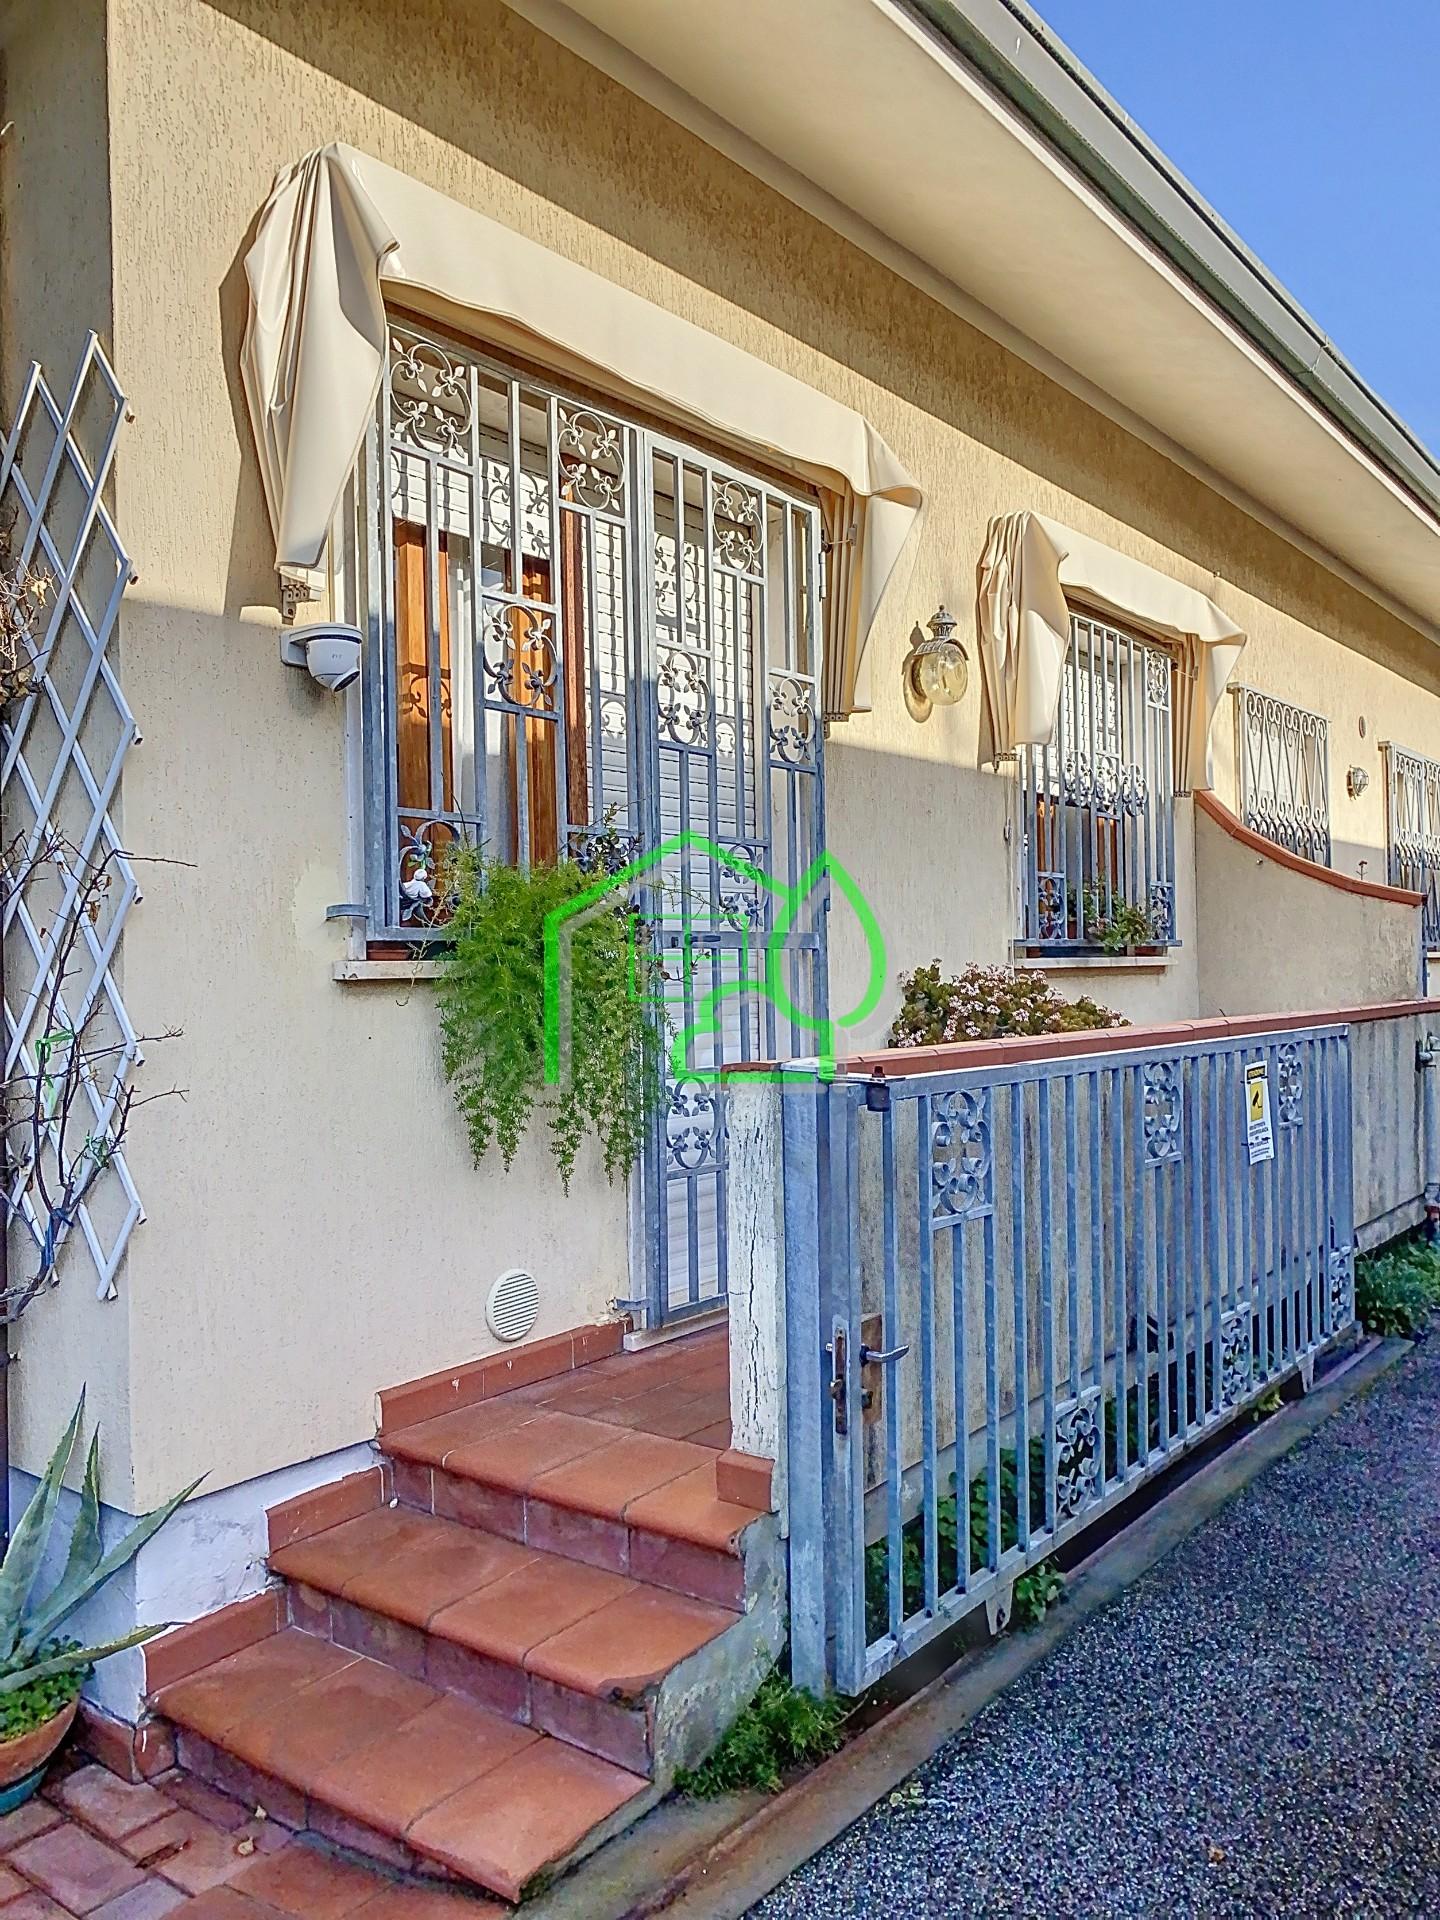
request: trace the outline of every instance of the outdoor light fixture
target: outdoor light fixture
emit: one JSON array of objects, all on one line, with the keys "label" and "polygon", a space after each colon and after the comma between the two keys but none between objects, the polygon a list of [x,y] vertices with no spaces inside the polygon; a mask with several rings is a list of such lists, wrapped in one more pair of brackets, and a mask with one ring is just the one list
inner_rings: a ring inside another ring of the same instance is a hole
[{"label": "outdoor light fixture", "polygon": [[968,663],[964,648],[955,637],[957,623],[942,603],[927,624],[930,638],[918,640],[912,647],[904,664],[905,683],[916,718],[925,718],[933,706],[955,705],[963,698],[968,682]]},{"label": "outdoor light fixture", "polygon": [[1357,798],[1367,789],[1369,782],[1369,774],[1363,767],[1351,766],[1347,772],[1346,780],[1347,792],[1351,798]]}]

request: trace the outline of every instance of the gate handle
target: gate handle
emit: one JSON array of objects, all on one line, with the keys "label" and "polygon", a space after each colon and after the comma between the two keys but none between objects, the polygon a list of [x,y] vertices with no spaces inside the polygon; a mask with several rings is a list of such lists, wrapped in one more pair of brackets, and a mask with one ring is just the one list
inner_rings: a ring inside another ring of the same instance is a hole
[{"label": "gate handle", "polygon": [[903,1359],[910,1352],[910,1345],[906,1344],[886,1351],[878,1351],[862,1345],[859,1356],[861,1367],[874,1364],[889,1364]]}]

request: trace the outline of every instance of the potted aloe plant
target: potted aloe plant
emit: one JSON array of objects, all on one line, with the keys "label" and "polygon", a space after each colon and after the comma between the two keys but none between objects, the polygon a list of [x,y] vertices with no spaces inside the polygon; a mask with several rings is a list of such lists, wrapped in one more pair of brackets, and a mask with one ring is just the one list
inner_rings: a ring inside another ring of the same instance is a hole
[{"label": "potted aloe plant", "polygon": [[46,1767],[75,1719],[82,1685],[96,1661],[152,1638],[170,1623],[137,1628],[112,1642],[88,1646],[60,1634],[66,1620],[132,1559],[198,1485],[198,1480],[142,1519],[108,1553],[103,1549],[100,1530],[98,1434],[91,1439],[80,1500],[61,1577],[49,1591],[36,1593],[40,1565],[56,1519],[64,1474],[82,1428],[84,1392],[37,1488],[14,1530],[0,1569],[0,1813],[20,1805],[38,1789]]}]

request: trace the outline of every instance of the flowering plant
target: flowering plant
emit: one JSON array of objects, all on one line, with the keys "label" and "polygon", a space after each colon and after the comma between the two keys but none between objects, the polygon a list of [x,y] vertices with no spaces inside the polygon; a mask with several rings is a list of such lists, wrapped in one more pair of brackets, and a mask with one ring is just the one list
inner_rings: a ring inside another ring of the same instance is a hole
[{"label": "flowering plant", "polygon": [[1037,973],[970,964],[953,978],[942,977],[939,960],[901,976],[902,1005],[890,1033],[890,1044],[897,1048],[990,1039],[1012,1034],[1027,1035],[1112,1028],[1129,1024],[1121,1015],[1086,996],[1068,1002]]}]

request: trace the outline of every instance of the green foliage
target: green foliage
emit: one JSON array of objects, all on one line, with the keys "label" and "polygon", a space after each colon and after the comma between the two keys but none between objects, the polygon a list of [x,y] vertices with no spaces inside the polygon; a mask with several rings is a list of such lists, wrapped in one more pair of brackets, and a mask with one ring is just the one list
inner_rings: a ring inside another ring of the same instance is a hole
[{"label": "green foliage", "polygon": [[1368,1332],[1388,1337],[1417,1338],[1425,1332],[1440,1302],[1440,1250],[1418,1236],[1409,1236],[1361,1259],[1356,1264],[1356,1312]]},{"label": "green foliage", "polygon": [[142,1519],[107,1553],[101,1541],[98,1434],[92,1439],[66,1563],[58,1583],[47,1593],[35,1592],[37,1576],[55,1521],[65,1471],[83,1424],[84,1394],[12,1536],[0,1568],[0,1727],[9,1713],[22,1722],[18,1732],[46,1717],[40,1710],[47,1698],[66,1704],[96,1661],[150,1639],[171,1623],[139,1628],[116,1640],[88,1647],[56,1637],[58,1628],[115,1574],[125,1567],[198,1485],[198,1480]]},{"label": "green foliage", "polygon": [[[923,1512],[914,1516],[901,1531],[903,1614],[907,1617],[923,1608],[925,1597],[925,1540]],[[866,1624],[871,1641],[885,1635],[889,1623],[888,1543],[882,1539],[867,1547],[865,1561]],[[1000,1552],[1010,1551],[1019,1539],[1019,1495],[1018,1456],[1012,1447],[1000,1449],[997,1477],[997,1527]],[[937,1584],[941,1593],[957,1584],[960,1554],[958,1502],[953,1491],[936,1500]],[[988,1470],[983,1469],[971,1480],[968,1499],[971,1574],[984,1571],[990,1560],[990,1507]],[[1033,1435],[1030,1442],[1029,1509],[1032,1529],[1044,1525],[1045,1454],[1043,1436]],[[1035,1618],[1043,1617],[1048,1598]],[[1052,1569],[1053,1578],[1064,1580]]]},{"label": "green foliage", "polygon": [[[91,1669],[88,1664],[67,1666],[0,1697],[0,1741],[16,1739],[51,1720],[76,1698]],[[72,1660],[82,1651],[79,1642],[57,1639],[46,1643],[40,1652],[47,1658],[62,1654]]]},{"label": "green foliage", "polygon": [[728,1792],[756,1788],[773,1793],[781,1790],[786,1772],[825,1757],[839,1747],[849,1704],[841,1699],[821,1699],[793,1686],[779,1665],[763,1681],[757,1693],[700,1767],[677,1774],[676,1789],[695,1799],[711,1799]]},{"label": "green foliage", "polygon": [[1083,891],[1084,922],[1086,935],[1096,940],[1106,953],[1122,953],[1132,947],[1159,944],[1159,935],[1151,914],[1145,906],[1130,903],[1118,895],[1112,895],[1107,903],[1102,889],[1090,887]]},{"label": "green foliage", "polygon": [[545,1085],[546,998],[545,929],[547,916],[570,905],[596,885],[596,875],[568,861],[523,871],[467,848],[452,867],[453,912],[438,998],[444,1062],[477,1163],[494,1143],[508,1170],[536,1107],[548,1116],[551,1148],[567,1192],[581,1141],[592,1132],[598,1141],[610,1180],[627,1172],[643,1146],[646,1122],[662,1098],[664,1021],[660,1008],[662,973],[622,896],[576,912],[561,950],[559,1020],[569,1040],[568,1069],[560,1086]]},{"label": "green foliage", "polygon": [[1120,1027],[1128,1024],[1121,1015],[1085,996],[1071,1003],[1053,989],[1039,973],[970,964],[954,977],[944,978],[938,959],[901,977],[902,1005],[890,1032],[890,1045],[897,1048],[990,1039],[1007,1035],[1028,1035]]},{"label": "green foliage", "polygon": [[1065,1577],[1052,1560],[1046,1560],[1020,1575],[1015,1582],[1012,1607],[1012,1621],[1023,1629],[1030,1629],[1040,1624],[1051,1607],[1064,1599]]}]

